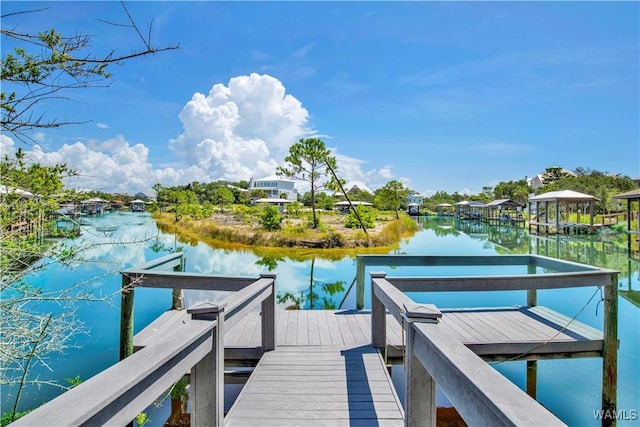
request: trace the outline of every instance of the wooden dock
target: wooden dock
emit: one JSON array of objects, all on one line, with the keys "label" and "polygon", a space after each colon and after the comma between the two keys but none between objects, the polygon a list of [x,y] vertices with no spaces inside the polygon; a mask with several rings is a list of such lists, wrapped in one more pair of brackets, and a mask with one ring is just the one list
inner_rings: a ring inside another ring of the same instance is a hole
[{"label": "wooden dock", "polygon": [[313,346],[297,347],[279,347],[263,356],[229,412],[225,417],[225,426],[372,426],[404,426],[403,410],[379,351],[367,345],[356,347]]},{"label": "wooden dock", "polygon": [[[364,265],[524,265],[529,274],[485,276],[431,276],[387,278],[385,272],[371,272],[371,310],[291,311],[276,308],[275,274],[263,274],[256,278],[232,278],[181,272],[182,255],[172,254],[123,272],[121,311],[121,361],[15,422],[15,425],[125,425],[186,374],[190,373],[191,424],[216,426],[323,425],[377,425],[436,426],[436,387],[443,391],[466,423],[482,425],[524,425],[557,426],[565,424],[534,399],[536,361],[544,358],[603,357],[602,410],[616,412],[617,352],[617,272],[539,256],[446,256],[358,257],[356,301],[363,302]],[[537,289],[594,286],[603,288],[603,332],[537,304]],[[521,307],[460,308],[444,309],[412,300],[405,292],[498,291],[526,291],[528,305]],[[134,335],[133,311],[135,287],[172,288],[173,308]],[[228,414],[224,414],[225,366],[237,366],[258,363]],[[527,360],[527,394],[490,366],[486,360]],[[182,310],[181,289],[231,291],[231,295],[219,303],[204,303]],[[387,370],[386,363],[404,363],[405,402],[401,406]],[[603,427],[613,423],[603,417]],[[544,274],[534,274],[536,269],[545,269]]]},{"label": "wooden dock", "polygon": [[[501,360],[516,358],[520,360],[554,358],[570,353],[574,357],[598,357],[602,355],[603,343],[603,332],[542,306],[530,307],[483,308],[465,309],[442,309],[442,325],[450,334],[486,360]],[[301,348],[307,347],[352,348],[371,345],[371,314],[369,310],[277,310],[276,340],[278,348],[282,346]],[[258,361],[262,355],[260,311],[252,310],[225,334],[225,359],[239,361]],[[134,348],[142,348],[149,342],[164,333],[189,316],[185,311],[170,310],[164,313],[134,338]],[[404,347],[402,327],[394,317],[387,314],[387,354],[390,359],[402,358]]]}]

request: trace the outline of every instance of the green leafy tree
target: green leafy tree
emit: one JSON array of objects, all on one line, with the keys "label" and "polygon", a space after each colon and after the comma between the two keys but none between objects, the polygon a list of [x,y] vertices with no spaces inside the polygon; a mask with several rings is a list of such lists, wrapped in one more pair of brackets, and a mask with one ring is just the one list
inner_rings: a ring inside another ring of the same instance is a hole
[{"label": "green leafy tree", "polygon": [[495,198],[500,198],[509,199],[521,205],[525,205],[530,192],[530,188],[525,178],[521,180],[515,181],[501,182],[495,186],[494,191]]},{"label": "green leafy tree", "polygon": [[284,167],[278,167],[276,173],[280,176],[284,176],[309,183],[310,187],[310,198],[313,220],[312,228],[318,228],[318,223],[316,212],[316,194],[321,190],[326,189],[331,180],[328,176],[330,166],[334,171],[337,169],[335,157],[331,156],[331,151],[325,145],[323,141],[317,138],[308,138],[306,139],[301,139],[290,147],[289,154],[284,160],[288,164]]},{"label": "green leafy tree", "polygon": [[351,209],[345,219],[344,226],[348,228],[359,228],[363,226],[367,228],[373,228],[375,225],[375,211],[369,208],[361,206],[357,206],[356,209],[358,213],[358,217]]},{"label": "green leafy tree", "polygon": [[281,223],[283,219],[278,209],[275,206],[269,205],[264,208],[264,209],[261,215],[261,224],[264,229],[268,231],[273,231],[281,229]]},{"label": "green leafy tree", "polygon": [[250,198],[254,200],[263,198],[267,198],[268,196],[265,190],[259,189],[254,189],[250,191]]},{"label": "green leafy tree", "polygon": [[218,205],[220,205],[222,211],[224,211],[224,206],[234,203],[235,198],[232,192],[227,186],[222,186],[217,188],[213,195],[213,202]]},{"label": "green leafy tree", "polygon": [[287,206],[287,211],[292,217],[296,218],[300,217],[302,211],[302,207],[303,207],[301,203],[297,201],[296,201],[289,203]]},{"label": "green leafy tree", "polygon": [[550,185],[556,182],[561,179],[571,175],[562,168],[557,166],[553,167],[546,168],[544,173],[542,175],[542,181],[544,185]]},{"label": "green leafy tree", "polygon": [[399,211],[403,204],[406,203],[410,190],[405,187],[400,181],[392,180],[376,191],[375,198],[374,198],[376,206],[382,209],[394,210],[396,214],[396,219],[399,219]]}]

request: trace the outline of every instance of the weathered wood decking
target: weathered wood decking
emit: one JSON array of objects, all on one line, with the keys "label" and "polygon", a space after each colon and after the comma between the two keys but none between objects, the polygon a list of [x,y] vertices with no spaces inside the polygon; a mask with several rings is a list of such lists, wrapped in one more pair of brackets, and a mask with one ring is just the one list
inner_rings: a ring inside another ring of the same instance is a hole
[{"label": "weathered wood decking", "polygon": [[224,420],[226,426],[399,426],[404,426],[403,410],[379,351],[368,346],[342,347],[312,345],[300,347],[279,347],[274,351],[265,353]]},{"label": "weathered wood decking", "polygon": [[[447,328],[449,333],[477,354],[488,360],[496,360],[518,357],[522,360],[562,357],[601,356],[603,345],[603,333],[596,329],[542,306],[528,307],[457,309],[443,309],[442,326]],[[277,346],[321,346],[345,348],[370,345],[371,341],[371,316],[369,310],[277,310]],[[258,360],[262,354],[261,344],[260,312],[256,310],[250,312],[225,334],[225,358],[235,360]],[[141,348],[156,334],[160,334],[188,316],[186,312],[170,310],[165,313],[134,337],[134,347]],[[402,326],[388,313],[387,318],[387,350],[390,357],[401,357],[404,344]]]}]

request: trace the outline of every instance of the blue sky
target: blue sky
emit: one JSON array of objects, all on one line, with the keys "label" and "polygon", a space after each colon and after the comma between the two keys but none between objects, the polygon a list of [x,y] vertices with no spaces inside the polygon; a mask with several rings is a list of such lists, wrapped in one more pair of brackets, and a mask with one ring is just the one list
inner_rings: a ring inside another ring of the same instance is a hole
[{"label": "blue sky", "polygon": [[[271,175],[281,165],[290,145],[302,137],[319,136],[338,158],[339,173],[348,180],[362,181],[375,190],[393,178],[426,196],[438,190],[476,193],[499,182],[530,177],[550,166],[582,167],[635,177],[640,176],[639,2],[157,2],[127,2],[129,11],[145,34],[152,20],[152,41],[157,47],[179,42],[180,49],[115,65],[110,87],[70,92],[71,102],[50,102],[43,110],[47,116],[89,123],[34,134],[40,148],[27,147],[31,158],[42,163],[65,162],[81,173],[69,186],[133,193],[147,191],[157,182],[167,186],[220,179],[238,180]],[[126,18],[119,2],[2,2],[2,14],[47,6],[46,11],[3,19],[2,26],[24,31],[54,27],[66,34],[84,33],[94,35],[93,51],[127,53],[141,47],[133,32],[98,21],[124,22]],[[4,133],[1,138],[3,154],[21,145]],[[12,45],[2,40],[3,53]]]}]

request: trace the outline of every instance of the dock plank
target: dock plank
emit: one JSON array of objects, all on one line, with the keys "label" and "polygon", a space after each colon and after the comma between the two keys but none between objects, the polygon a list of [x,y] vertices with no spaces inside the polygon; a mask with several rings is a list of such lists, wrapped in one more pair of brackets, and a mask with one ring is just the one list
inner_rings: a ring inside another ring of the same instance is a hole
[{"label": "dock plank", "polygon": [[273,351],[265,353],[225,419],[225,425],[229,426],[344,425],[378,425],[403,426],[403,411],[379,351],[366,346],[350,347],[314,347],[280,347]]}]

